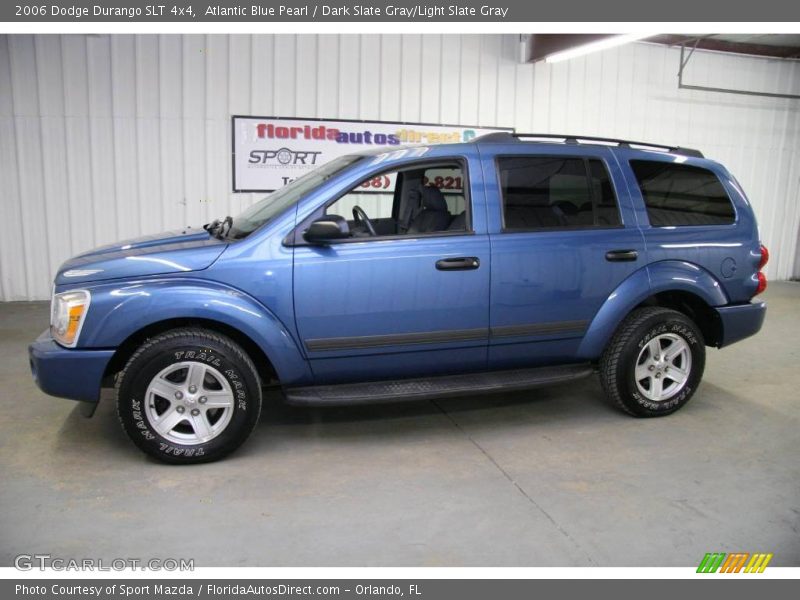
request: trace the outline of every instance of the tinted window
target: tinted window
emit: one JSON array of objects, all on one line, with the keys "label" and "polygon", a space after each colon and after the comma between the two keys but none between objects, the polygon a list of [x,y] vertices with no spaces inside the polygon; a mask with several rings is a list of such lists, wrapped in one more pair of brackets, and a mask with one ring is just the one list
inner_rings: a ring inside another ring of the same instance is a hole
[{"label": "tinted window", "polygon": [[602,162],[595,159],[549,157],[505,157],[498,160],[503,204],[505,230],[518,230],[561,228],[610,227],[621,224],[615,195],[607,172]]},{"label": "tinted window", "polygon": [[718,178],[710,171],[697,167],[657,161],[631,161],[631,165],[637,179],[644,198],[651,226],[658,227],[696,225],[711,225],[732,224],[735,219],[735,213],[729,197]]}]

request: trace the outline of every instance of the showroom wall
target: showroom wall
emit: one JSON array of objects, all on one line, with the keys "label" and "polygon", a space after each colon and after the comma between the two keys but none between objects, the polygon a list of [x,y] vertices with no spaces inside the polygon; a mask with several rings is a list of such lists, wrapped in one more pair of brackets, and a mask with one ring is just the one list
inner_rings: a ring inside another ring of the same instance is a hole
[{"label": "showroom wall", "polygon": [[[797,100],[677,90],[678,50],[640,43],[557,64],[519,64],[519,36],[421,35],[317,36],[179,35],[151,36],[64,35],[4,36],[0,36],[0,202],[3,226],[0,235],[0,300],[47,299],[56,266],[70,255],[101,244],[235,213],[258,196],[231,193],[230,114],[242,114],[415,121],[486,126],[515,126],[519,131],[583,133],[693,146],[727,165],[741,182],[755,206],[764,240],[773,252],[767,275],[779,279],[792,276],[800,221],[800,105]],[[697,52],[686,71],[687,83],[800,94],[800,63]]]}]

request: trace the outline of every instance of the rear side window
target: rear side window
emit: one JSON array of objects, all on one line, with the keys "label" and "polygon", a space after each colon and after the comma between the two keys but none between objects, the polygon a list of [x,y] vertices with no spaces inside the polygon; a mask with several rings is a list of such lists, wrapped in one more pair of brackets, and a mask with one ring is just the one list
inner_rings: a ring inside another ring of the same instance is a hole
[{"label": "rear side window", "polygon": [[498,164],[504,215],[504,228],[511,231],[546,229],[601,228],[619,226],[621,222],[616,199],[606,168],[600,160],[595,159],[531,156],[499,157]]},{"label": "rear side window", "polygon": [[715,174],[706,169],[693,166],[656,161],[633,160],[631,165],[642,193],[646,206],[650,224],[655,227],[732,224],[735,220],[735,212],[730,199],[723,186]]}]

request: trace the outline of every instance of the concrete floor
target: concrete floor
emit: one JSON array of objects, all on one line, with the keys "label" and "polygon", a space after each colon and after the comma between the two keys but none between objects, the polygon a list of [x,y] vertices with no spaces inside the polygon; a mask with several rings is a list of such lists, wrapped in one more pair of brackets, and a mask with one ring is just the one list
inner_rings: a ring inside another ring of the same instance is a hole
[{"label": "concrete floor", "polygon": [[61,557],[194,557],[197,566],[327,566],[334,565],[463,566],[695,565],[709,551],[774,552],[773,565],[800,566],[800,354],[800,284],[771,284],[766,296],[770,311],[762,334],[723,351],[710,350],[705,379],[694,399],[681,412],[663,419],[637,420],[619,413],[604,403],[597,379],[525,393],[365,408],[295,409],[272,402],[252,438],[238,453],[223,462],[186,468],[166,466],[149,460],[128,441],[117,423],[111,401],[103,402],[92,421],[82,418],[73,402],[47,397],[34,388],[27,365],[26,346],[46,325],[49,310],[45,303],[0,304],[0,565],[9,565],[17,553],[46,553]]}]

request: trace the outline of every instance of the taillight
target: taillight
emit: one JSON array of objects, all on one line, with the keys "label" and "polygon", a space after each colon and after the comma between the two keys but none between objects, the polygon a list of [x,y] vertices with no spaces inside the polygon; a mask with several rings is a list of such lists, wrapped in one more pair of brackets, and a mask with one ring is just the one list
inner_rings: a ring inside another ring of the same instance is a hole
[{"label": "taillight", "polygon": [[769,253],[767,248],[763,244],[760,247],[761,258],[758,267],[758,271],[762,270],[767,263],[769,259]]},{"label": "taillight", "polygon": [[767,248],[763,245],[760,245],[760,252],[761,255],[758,267],[757,278],[757,287],[754,296],[759,295],[767,289],[767,281],[766,277],[762,271],[763,268],[767,263],[769,259],[769,253]]},{"label": "taillight", "polygon": [[759,295],[767,289],[767,281],[766,276],[760,270],[757,275],[758,284],[754,296]]}]

